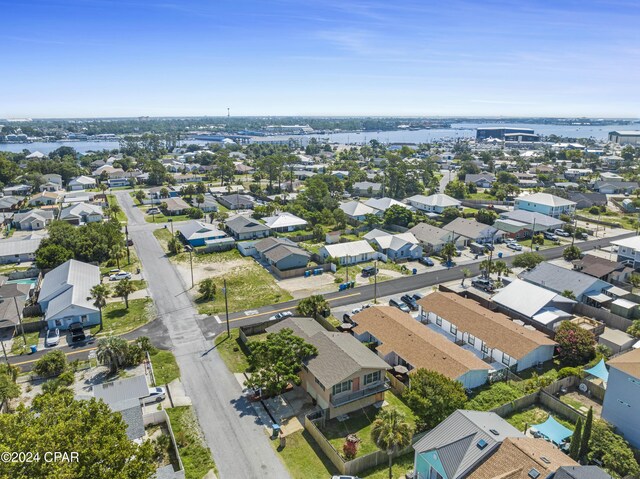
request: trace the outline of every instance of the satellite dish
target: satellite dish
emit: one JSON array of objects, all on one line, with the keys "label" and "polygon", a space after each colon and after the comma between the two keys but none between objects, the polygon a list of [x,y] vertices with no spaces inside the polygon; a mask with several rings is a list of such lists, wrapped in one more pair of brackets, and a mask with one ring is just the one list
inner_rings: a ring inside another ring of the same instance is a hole
[{"label": "satellite dish", "polygon": [[587,385],[585,383],[581,383],[579,386],[579,390],[584,393],[586,393],[588,389]]}]

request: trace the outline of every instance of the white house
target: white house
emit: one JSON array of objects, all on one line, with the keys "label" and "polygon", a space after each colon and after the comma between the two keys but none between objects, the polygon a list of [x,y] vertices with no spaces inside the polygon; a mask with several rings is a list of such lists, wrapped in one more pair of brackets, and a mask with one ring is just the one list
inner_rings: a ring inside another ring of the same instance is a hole
[{"label": "white house", "polygon": [[640,236],[633,236],[633,237],[612,241],[611,244],[618,247],[617,256],[617,261],[622,263],[635,269],[640,269]]},{"label": "white house", "polygon": [[86,176],[80,176],[70,180],[68,184],[68,189],[72,191],[95,188],[96,184],[96,179]]},{"label": "white house", "polygon": [[575,213],[576,203],[572,201],[547,193],[536,193],[524,196],[515,199],[515,209],[541,213],[556,218],[563,214],[572,215]]},{"label": "white house", "polygon": [[442,213],[445,208],[450,207],[458,208],[462,205],[460,201],[445,194],[435,194],[430,196],[418,195],[412,196],[406,199],[406,203],[421,211],[438,214]]},{"label": "white house", "polygon": [[387,197],[381,198],[371,198],[364,202],[365,205],[380,211],[383,213],[392,206],[396,205],[401,206],[405,208],[411,209],[407,204],[403,203],[391,198]]},{"label": "white house", "polygon": [[412,233],[408,232],[396,234],[388,233],[378,229],[374,229],[363,237],[372,244],[376,249],[384,254],[390,259],[394,261],[403,260],[413,260],[422,257],[423,249],[418,240]]},{"label": "white house", "polygon": [[325,260],[330,257],[338,260],[340,265],[355,264],[369,261],[375,258],[376,254],[374,250],[365,239],[358,241],[324,245],[320,248],[319,255]]},{"label": "white house", "polygon": [[375,215],[381,215],[380,211],[357,201],[351,201],[346,203],[341,204],[339,207],[347,216],[351,220],[360,222],[365,220],[366,215],[370,214]]},{"label": "white house", "polygon": [[59,219],[78,225],[95,222],[103,221],[104,215],[102,208],[96,205],[85,203],[76,203],[61,210]]},{"label": "white house", "polygon": [[300,229],[304,229],[307,225],[307,221],[292,214],[287,212],[281,212],[276,215],[263,218],[264,223],[273,231],[278,232],[288,232]]}]

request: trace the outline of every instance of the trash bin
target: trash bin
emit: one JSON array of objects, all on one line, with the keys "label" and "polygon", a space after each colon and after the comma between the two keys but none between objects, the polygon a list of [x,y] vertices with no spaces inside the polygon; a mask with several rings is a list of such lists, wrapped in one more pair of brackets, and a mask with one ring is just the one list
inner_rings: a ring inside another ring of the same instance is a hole
[{"label": "trash bin", "polygon": [[498,257],[501,258],[503,257],[503,253],[502,252],[498,252]]},{"label": "trash bin", "polygon": [[418,274],[417,273],[417,269],[415,268],[413,268],[412,273],[414,275]]},{"label": "trash bin", "polygon": [[280,428],[279,424],[274,423],[273,425],[272,436],[274,438],[278,437],[278,436],[280,432]]},{"label": "trash bin", "polygon": [[37,345],[31,345],[30,348],[31,353],[36,353],[37,351]]}]

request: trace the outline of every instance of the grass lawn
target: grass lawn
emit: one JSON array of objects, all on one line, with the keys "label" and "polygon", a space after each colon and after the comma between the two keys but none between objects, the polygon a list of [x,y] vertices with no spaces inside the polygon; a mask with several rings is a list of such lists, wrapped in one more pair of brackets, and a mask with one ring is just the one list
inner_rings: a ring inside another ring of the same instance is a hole
[{"label": "grass lawn", "polygon": [[[130,262],[127,261],[126,248],[125,248],[123,257],[120,261],[120,269],[129,272],[133,273],[142,266],[132,245],[129,249],[129,256]],[[100,271],[101,275],[109,275],[110,270],[118,268],[116,260],[111,259],[100,264]]]},{"label": "grass lawn", "polygon": [[171,238],[171,231],[167,228],[160,228],[153,231],[153,234],[156,238],[160,244],[165,253],[168,253],[168,243]]},{"label": "grass lawn", "polygon": [[[510,424],[520,431],[524,431],[525,426],[529,426],[542,423],[548,419],[550,412],[538,406],[534,406],[518,412],[504,418],[510,423]],[[573,430],[575,426],[570,422],[557,415],[553,415],[555,419],[566,427]]]},{"label": "grass lawn", "polygon": [[144,214],[146,222],[151,223],[167,223],[170,218],[173,222],[186,221],[192,219],[187,214],[181,215],[166,216],[161,212],[154,215],[147,214],[147,210],[151,208],[152,206],[158,208],[158,205],[147,205],[143,206],[138,206],[139,210]]},{"label": "grass lawn", "polygon": [[212,469],[217,473],[215,464],[211,456],[211,452],[206,446],[197,419],[190,406],[183,406],[166,409],[167,414],[168,414],[178,447],[179,453],[183,463],[186,479],[202,479],[207,472]]},{"label": "grass lawn", "polygon": [[[234,270],[225,275],[227,286],[228,307],[230,312],[249,310],[258,308],[267,305],[287,301],[294,298],[288,292],[280,288],[270,274],[251,259],[246,259],[245,265]],[[218,289],[215,299],[211,301],[203,301],[196,299],[199,313],[211,315],[225,312],[225,302],[222,290],[222,277],[214,278]]]},{"label": "grass lawn", "polygon": [[[408,453],[393,460],[392,477],[397,478],[404,477],[407,472],[413,469],[414,459],[414,453]],[[361,479],[388,479],[388,465],[385,463],[358,474]]]},{"label": "grass lawn", "polygon": [[176,361],[175,357],[171,351],[158,349],[155,353],[150,355],[151,361],[156,382],[156,384],[166,384],[180,377],[180,371]]},{"label": "grass lawn", "polygon": [[565,395],[560,397],[560,401],[568,405],[574,409],[580,411],[580,409],[587,406],[581,402],[573,398]]},{"label": "grass lawn", "polygon": [[[347,435],[355,433],[361,441],[359,445],[357,456],[362,456],[374,452],[378,449],[370,437],[372,424],[379,410],[372,406],[353,413],[349,413],[350,419],[341,422],[335,419],[328,421],[322,431],[325,436],[337,451],[342,455],[342,449]],[[388,405],[384,407],[395,407],[403,411],[406,415],[409,422],[415,425],[415,417],[409,408],[393,392],[389,391],[384,395]]]},{"label": "grass lawn", "polygon": [[26,346],[25,346],[23,337],[20,331],[20,327],[18,327],[16,336],[14,336],[12,346],[10,352],[14,355],[20,355],[25,354],[30,352],[30,345],[38,345],[39,333],[38,331],[29,333],[25,333],[26,342]]},{"label": "grass lawn", "polygon": [[99,333],[99,325],[92,328],[91,333],[98,336],[113,335],[121,335],[128,332],[149,322],[154,312],[153,303],[151,299],[134,299],[129,301],[129,308],[125,309],[125,302],[120,302],[108,303],[103,310],[103,331]]},{"label": "grass lawn", "polygon": [[[385,271],[392,271],[399,272],[403,274],[410,274],[412,267],[410,266],[397,264],[390,261],[386,263],[378,260],[377,265],[379,270],[378,277],[378,282],[382,282],[394,278],[393,276],[386,274],[385,276]],[[368,262],[365,262],[354,265],[349,265],[348,271],[349,273],[349,279],[352,280],[357,276],[361,274],[362,269],[368,267],[372,267],[376,264],[373,260]],[[334,275],[336,279],[335,283],[341,283],[346,281],[347,266],[344,266],[339,267]],[[374,283],[374,277],[369,277],[370,283]]]},{"label": "grass lawn", "polygon": [[272,446],[286,466],[290,473],[293,479],[326,479],[338,474],[337,470],[324,454],[316,442],[307,431],[300,431],[286,436],[286,447],[282,449],[279,448],[279,439],[274,439],[270,440]]},{"label": "grass lawn", "polygon": [[[119,222],[123,224],[127,224],[128,220],[126,215],[122,209],[115,215],[115,217]],[[115,195],[111,194],[107,195],[107,199],[108,203],[110,206],[115,204],[116,205],[120,206],[117,199]]]},{"label": "grass lawn", "polygon": [[228,338],[225,331],[215,338],[215,345],[218,352],[229,370],[234,373],[238,373],[246,371],[248,369],[249,365],[247,358],[248,351],[239,340],[239,329],[231,329],[231,336]]},{"label": "grass lawn", "polygon": [[496,198],[487,193],[483,191],[480,191],[475,193],[469,194],[465,197],[468,199],[479,200],[491,200],[496,201]]}]

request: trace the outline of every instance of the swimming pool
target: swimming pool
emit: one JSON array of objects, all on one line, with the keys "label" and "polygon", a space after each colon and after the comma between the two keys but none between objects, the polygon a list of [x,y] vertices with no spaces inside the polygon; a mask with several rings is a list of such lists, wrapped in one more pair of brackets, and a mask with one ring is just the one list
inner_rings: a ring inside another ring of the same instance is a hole
[{"label": "swimming pool", "polygon": [[6,284],[23,284],[36,285],[38,280],[37,278],[25,278],[27,279],[12,280],[6,281],[5,285]]}]

